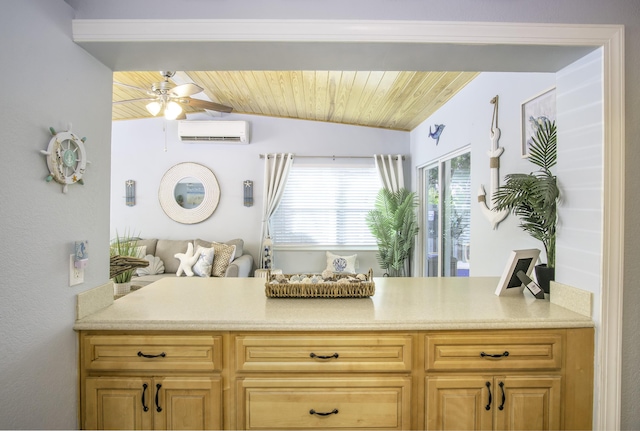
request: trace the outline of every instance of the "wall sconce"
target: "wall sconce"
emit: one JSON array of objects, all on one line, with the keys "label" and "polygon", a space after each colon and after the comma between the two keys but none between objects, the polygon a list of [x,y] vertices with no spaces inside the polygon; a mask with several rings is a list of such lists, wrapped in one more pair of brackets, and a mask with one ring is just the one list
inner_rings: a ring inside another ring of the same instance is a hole
[{"label": "wall sconce", "polygon": [[249,180],[245,180],[247,181],[244,181],[244,206],[249,207],[253,206],[253,181]]},{"label": "wall sconce", "polygon": [[135,181],[133,180],[128,180],[125,182],[126,194],[126,205],[129,206],[134,206],[135,204]]}]

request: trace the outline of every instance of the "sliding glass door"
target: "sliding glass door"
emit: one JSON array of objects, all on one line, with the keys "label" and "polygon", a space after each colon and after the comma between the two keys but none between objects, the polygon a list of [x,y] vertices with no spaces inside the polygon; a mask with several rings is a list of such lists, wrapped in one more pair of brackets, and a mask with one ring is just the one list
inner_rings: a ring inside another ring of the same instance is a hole
[{"label": "sliding glass door", "polygon": [[470,153],[468,147],[465,150],[435,161],[421,169],[423,199],[422,242],[423,275],[431,277],[439,276],[452,277],[469,275],[470,225],[471,218],[470,165]]}]

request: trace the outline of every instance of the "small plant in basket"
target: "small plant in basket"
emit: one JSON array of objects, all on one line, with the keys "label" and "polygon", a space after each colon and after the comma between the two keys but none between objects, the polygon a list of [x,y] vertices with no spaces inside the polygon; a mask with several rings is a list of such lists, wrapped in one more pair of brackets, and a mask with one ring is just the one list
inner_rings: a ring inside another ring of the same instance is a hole
[{"label": "small plant in basket", "polygon": [[[111,241],[110,248],[110,255],[113,261],[113,256],[128,257],[138,257],[139,249],[137,245],[137,237],[129,235],[127,230],[123,236],[118,235],[116,230],[116,237]],[[130,283],[134,272],[135,272],[135,267],[115,275],[112,279],[115,284]]]}]

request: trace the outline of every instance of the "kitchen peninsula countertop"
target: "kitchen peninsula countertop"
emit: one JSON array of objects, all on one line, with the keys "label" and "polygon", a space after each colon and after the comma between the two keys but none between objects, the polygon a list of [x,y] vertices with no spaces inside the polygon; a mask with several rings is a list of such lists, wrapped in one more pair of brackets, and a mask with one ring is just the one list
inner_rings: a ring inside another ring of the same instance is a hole
[{"label": "kitchen peninsula countertop", "polygon": [[476,329],[568,328],[593,327],[593,321],[588,317],[544,300],[537,300],[527,295],[497,297],[494,293],[499,277],[444,278],[375,278],[375,295],[367,298],[266,298],[264,278],[223,278],[172,277],[162,279],[115,301],[106,307],[75,322],[74,330],[262,331],[329,330],[333,331],[364,330],[429,330]]}]

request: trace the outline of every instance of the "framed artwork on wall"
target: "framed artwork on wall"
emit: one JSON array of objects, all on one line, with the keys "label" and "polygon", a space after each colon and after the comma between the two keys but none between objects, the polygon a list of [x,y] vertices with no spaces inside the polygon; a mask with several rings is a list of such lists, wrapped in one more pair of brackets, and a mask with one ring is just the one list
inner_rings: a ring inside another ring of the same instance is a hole
[{"label": "framed artwork on wall", "polygon": [[556,88],[553,87],[523,102],[521,106],[522,153],[522,157],[525,158],[529,156],[529,149],[532,137],[536,134],[537,122],[540,117],[545,117],[552,121],[556,121]]}]

